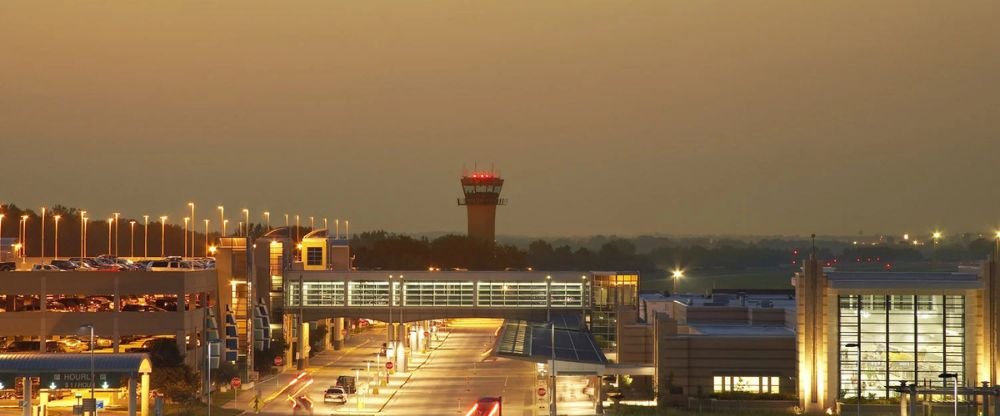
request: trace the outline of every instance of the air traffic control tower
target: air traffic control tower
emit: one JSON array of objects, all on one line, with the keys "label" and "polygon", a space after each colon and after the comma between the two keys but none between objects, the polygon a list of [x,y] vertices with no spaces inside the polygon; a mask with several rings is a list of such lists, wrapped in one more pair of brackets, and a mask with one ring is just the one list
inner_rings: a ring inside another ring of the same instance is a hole
[{"label": "air traffic control tower", "polygon": [[500,197],[504,180],[491,171],[489,172],[475,172],[471,174],[464,174],[461,181],[465,198],[458,199],[458,205],[467,207],[468,221],[468,236],[491,242],[495,242],[495,229],[496,209],[498,205],[505,205],[506,201]]}]

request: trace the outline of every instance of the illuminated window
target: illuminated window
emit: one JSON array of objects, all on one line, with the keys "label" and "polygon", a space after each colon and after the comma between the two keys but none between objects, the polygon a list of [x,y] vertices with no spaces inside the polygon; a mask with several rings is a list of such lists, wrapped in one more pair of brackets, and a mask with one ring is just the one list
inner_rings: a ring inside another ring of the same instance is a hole
[{"label": "illuminated window", "polygon": [[918,380],[932,387],[946,387],[938,376],[942,372],[965,374],[965,300],[963,296],[923,295],[847,295],[839,297],[839,347],[838,352],[840,387],[839,397],[846,399],[858,397],[859,387],[864,398],[882,398],[899,396],[887,386],[898,385],[901,380]]},{"label": "illuminated window", "polygon": [[757,394],[778,394],[780,391],[780,377],[769,376],[715,376],[713,379],[713,391],[717,393],[730,392],[741,392]]},{"label": "illuminated window", "polygon": [[323,263],[323,252],[322,247],[307,247],[306,264],[310,266],[321,266]]}]

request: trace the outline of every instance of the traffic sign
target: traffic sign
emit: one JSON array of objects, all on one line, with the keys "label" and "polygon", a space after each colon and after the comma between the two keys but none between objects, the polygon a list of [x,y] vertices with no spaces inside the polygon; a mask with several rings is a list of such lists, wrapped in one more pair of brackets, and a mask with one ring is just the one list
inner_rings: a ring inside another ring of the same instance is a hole
[{"label": "traffic sign", "polygon": [[544,387],[540,387],[537,389],[537,393],[539,397],[543,397],[545,396],[547,391],[546,390]]},{"label": "traffic sign", "polygon": [[103,400],[97,400],[96,405],[96,409],[99,410],[104,410],[105,408],[105,401]]},{"label": "traffic sign", "polygon": [[283,357],[281,356],[275,356],[274,359],[274,365],[277,366],[282,366],[283,362]]},{"label": "traffic sign", "polygon": [[231,380],[231,384],[232,386],[237,388],[241,386],[241,381],[240,377],[233,377]]},{"label": "traffic sign", "polygon": [[386,368],[390,370],[393,369],[394,365],[391,361],[387,361],[385,365]]}]

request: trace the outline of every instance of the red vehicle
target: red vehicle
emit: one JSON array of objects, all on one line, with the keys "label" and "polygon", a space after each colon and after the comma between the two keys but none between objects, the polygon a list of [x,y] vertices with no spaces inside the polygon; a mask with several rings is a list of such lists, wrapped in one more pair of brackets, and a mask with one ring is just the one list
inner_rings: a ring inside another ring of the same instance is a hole
[{"label": "red vehicle", "polygon": [[483,397],[479,399],[465,415],[466,416],[502,416],[502,396],[498,397]]}]

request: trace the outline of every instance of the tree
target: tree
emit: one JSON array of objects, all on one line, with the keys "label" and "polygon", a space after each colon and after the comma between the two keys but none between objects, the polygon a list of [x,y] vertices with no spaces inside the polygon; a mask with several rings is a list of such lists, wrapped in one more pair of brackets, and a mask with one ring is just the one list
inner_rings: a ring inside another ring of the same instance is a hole
[{"label": "tree", "polygon": [[256,351],[254,355],[254,369],[262,374],[269,374],[274,372],[273,364],[274,362],[274,358],[278,356],[283,356],[288,347],[284,341],[280,339],[271,340],[269,349],[265,351]]},{"label": "tree", "polygon": [[184,360],[175,341],[170,339],[156,339],[151,342],[149,349],[150,360],[154,370],[151,375],[150,382],[152,388],[160,391],[171,401],[179,403],[189,403],[197,398],[197,392],[201,383],[200,377],[188,366],[184,364]]},{"label": "tree", "polygon": [[239,370],[235,364],[223,360],[220,364],[218,369],[213,369],[211,373],[216,384],[229,384],[233,378],[239,376]]},{"label": "tree", "polygon": [[318,324],[315,330],[311,331],[309,338],[310,340],[310,356],[325,350],[326,338],[329,332],[327,326],[324,324]]}]

